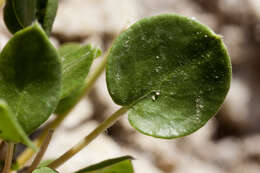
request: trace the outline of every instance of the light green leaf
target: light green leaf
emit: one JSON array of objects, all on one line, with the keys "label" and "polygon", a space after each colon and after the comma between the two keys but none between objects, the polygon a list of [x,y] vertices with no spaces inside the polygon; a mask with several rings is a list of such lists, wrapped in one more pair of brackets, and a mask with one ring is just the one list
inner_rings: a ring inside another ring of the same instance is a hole
[{"label": "light green leaf", "polygon": [[38,0],[37,3],[37,18],[39,22],[42,26],[47,34],[48,35],[49,35],[52,29],[52,27],[54,20],[56,16],[58,5],[58,0]]},{"label": "light green leaf", "polygon": [[18,21],[15,14],[13,7],[12,2],[11,0],[7,0],[5,4],[4,11],[4,20],[5,24],[10,32],[14,34],[16,32],[22,29],[23,28]]},{"label": "light green leaf", "polygon": [[45,167],[41,167],[41,168],[34,170],[33,173],[59,173],[57,171],[50,169],[52,168]]},{"label": "light green leaf", "polygon": [[[68,48],[67,53],[64,49],[66,48],[61,48],[62,53],[61,51],[60,55],[62,63],[62,75],[63,73],[62,82],[62,99],[68,96],[75,90],[81,87],[82,86],[89,71],[89,69],[93,61],[93,59],[100,55],[100,50],[96,48],[92,48],[90,45],[86,45],[79,48],[75,48],[78,46],[76,46],[72,49],[71,47],[67,46]],[[66,52],[64,55],[61,54],[65,52]],[[71,51],[68,50],[70,49]]]},{"label": "light green leaf", "polygon": [[[89,71],[89,69],[93,61],[93,59],[101,55],[101,53],[100,49],[95,48],[91,48],[90,45],[85,46],[81,47],[80,44],[74,43],[69,43],[62,45],[59,50],[59,54],[64,63],[63,70],[63,95],[56,109],[55,113],[60,114],[66,113],[68,111],[79,101],[84,91],[84,85],[85,79]],[[66,72],[66,71],[65,67],[69,67],[67,66],[71,66],[70,70]]]},{"label": "light green leaf", "polygon": [[73,91],[66,97],[60,100],[60,101],[55,111],[56,114],[60,115],[66,113],[72,109],[70,108],[73,108],[79,101],[81,97],[84,92],[84,84],[82,87],[78,88]]},{"label": "light green leaf", "polygon": [[44,32],[38,25],[34,25],[16,33],[13,38],[9,40],[9,41],[3,49],[0,55],[0,98],[2,98],[6,101],[22,127],[26,133],[30,133],[37,128],[49,117],[56,107],[60,98],[61,92],[61,64],[56,49],[52,46]]},{"label": "light green leaf", "polygon": [[164,14],[144,19],[143,19],[133,25],[119,36],[114,43],[108,56],[106,79],[109,92],[114,102],[120,105],[131,107],[128,116],[130,124],[140,132],[151,136],[163,138],[175,138],[187,135],[199,129],[213,116],[214,116],[222,104],[229,89],[231,77],[231,66],[229,56],[220,36],[215,33],[205,26],[194,20],[181,16],[170,14]]},{"label": "light green leaf", "polygon": [[2,100],[0,100],[0,138],[4,139],[4,140],[13,142],[18,143],[20,142],[36,150],[36,148],[34,145],[27,136],[18,122],[16,118],[9,108],[6,102]]},{"label": "light green leaf", "polygon": [[130,156],[125,156],[123,157],[116,158],[114,159],[110,159],[96,164],[80,170],[75,173],[134,173],[134,170],[131,161],[133,158]]}]

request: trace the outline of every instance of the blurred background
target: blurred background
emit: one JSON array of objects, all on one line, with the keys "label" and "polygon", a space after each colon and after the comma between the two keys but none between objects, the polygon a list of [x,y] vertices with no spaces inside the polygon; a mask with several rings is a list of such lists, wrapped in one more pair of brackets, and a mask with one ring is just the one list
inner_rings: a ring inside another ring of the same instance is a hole
[{"label": "blurred background", "polygon": [[[110,158],[125,155],[131,155],[136,158],[133,162],[136,173],[260,173],[260,76],[260,20],[260,0],[128,0],[60,0],[58,12],[51,37],[51,40],[56,47],[66,42],[90,43],[100,47],[105,52],[115,37],[124,29],[141,18],[162,13],[175,13],[194,18],[213,29],[216,33],[222,35],[231,57],[233,68],[233,77],[230,91],[223,106],[217,115],[208,122],[206,126],[189,136],[173,140],[163,140],[145,136],[132,129],[125,116],[81,152],[59,169],[63,173],[68,173],[88,165]],[[45,157],[46,159],[55,158],[72,146],[118,108],[112,101],[106,89],[105,77],[103,73],[88,96],[81,101],[56,132]],[[1,18],[0,23],[0,50],[12,36],[8,32]],[[95,61],[94,67],[100,62],[101,57]],[[0,14],[2,19],[2,8]]]}]

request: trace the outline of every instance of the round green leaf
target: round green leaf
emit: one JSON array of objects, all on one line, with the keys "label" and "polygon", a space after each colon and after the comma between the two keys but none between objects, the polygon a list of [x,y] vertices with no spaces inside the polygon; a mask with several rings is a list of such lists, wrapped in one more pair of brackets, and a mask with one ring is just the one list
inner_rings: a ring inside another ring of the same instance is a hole
[{"label": "round green leaf", "polygon": [[3,98],[7,103],[22,127],[26,133],[30,133],[37,128],[47,119],[57,106],[61,93],[61,64],[56,49],[52,46],[44,32],[38,25],[34,25],[16,33],[13,38],[9,40],[9,41],[3,49],[0,55],[0,98]]},{"label": "round green leaf", "polygon": [[139,131],[147,135],[163,138],[174,138],[187,135],[202,127],[218,110],[222,104],[229,89],[231,77],[231,65],[229,56],[220,36],[217,35],[207,27],[194,20],[181,16],[170,14],[164,14],[140,20],[133,25],[119,36],[114,43],[109,53],[108,58],[106,77],[108,89],[111,96],[115,103],[125,106],[130,106],[130,111],[128,116],[130,124]]}]

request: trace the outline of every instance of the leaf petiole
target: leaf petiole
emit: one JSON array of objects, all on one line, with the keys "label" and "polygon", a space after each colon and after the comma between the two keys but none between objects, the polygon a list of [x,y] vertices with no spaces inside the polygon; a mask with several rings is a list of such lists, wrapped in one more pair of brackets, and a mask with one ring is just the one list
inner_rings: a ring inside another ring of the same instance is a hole
[{"label": "leaf petiole", "polygon": [[62,165],[64,163],[71,158],[80,151],[84,148],[90,143],[98,136],[108,128],[114,124],[118,119],[128,111],[130,107],[122,107],[118,110],[107,119],[101,123],[101,124],[82,140],[77,144],[70,149],[57,159],[47,166],[53,169],[55,169]]}]

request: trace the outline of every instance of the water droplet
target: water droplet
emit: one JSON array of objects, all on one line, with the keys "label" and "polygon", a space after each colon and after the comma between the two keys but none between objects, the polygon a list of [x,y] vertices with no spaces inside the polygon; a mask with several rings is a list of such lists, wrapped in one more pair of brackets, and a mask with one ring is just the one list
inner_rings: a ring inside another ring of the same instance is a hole
[{"label": "water droplet", "polygon": [[155,94],[158,96],[160,95],[160,92],[157,91]]}]

